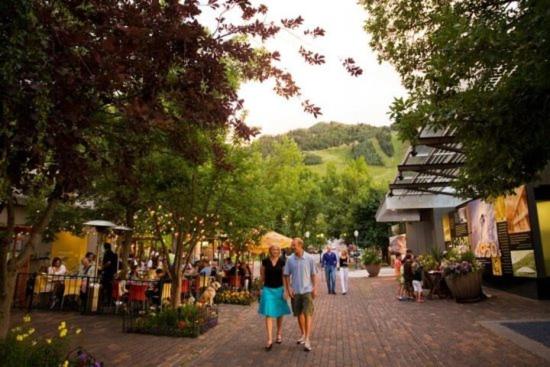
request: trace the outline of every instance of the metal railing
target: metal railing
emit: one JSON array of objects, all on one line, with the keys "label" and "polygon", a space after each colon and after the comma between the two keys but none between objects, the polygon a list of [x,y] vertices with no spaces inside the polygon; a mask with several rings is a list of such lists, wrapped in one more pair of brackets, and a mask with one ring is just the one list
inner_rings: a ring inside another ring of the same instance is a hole
[{"label": "metal railing", "polygon": [[[152,306],[160,307],[164,304],[169,303],[171,295],[171,284],[169,280],[109,280],[96,277],[69,275],[53,275],[42,273],[18,273],[16,281],[13,303],[14,308],[26,309],[28,311],[35,309],[58,311],[77,311],[83,313],[117,313],[123,309],[147,309]],[[183,280],[179,294],[183,301],[192,296],[197,299],[213,278],[202,276],[186,276]]]}]

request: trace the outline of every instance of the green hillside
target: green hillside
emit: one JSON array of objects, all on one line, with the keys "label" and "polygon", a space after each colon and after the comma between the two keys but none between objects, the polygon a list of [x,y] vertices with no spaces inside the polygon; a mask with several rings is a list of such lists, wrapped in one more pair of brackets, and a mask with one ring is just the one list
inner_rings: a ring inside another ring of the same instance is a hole
[{"label": "green hillside", "polygon": [[379,127],[366,124],[359,124],[353,125],[336,122],[321,122],[307,129],[301,129],[293,130],[285,134],[276,136],[264,136],[260,138],[265,149],[269,149],[270,143],[282,137],[287,137],[293,139],[304,153],[304,161],[312,172],[322,175],[326,173],[327,165],[332,163],[338,170],[342,169],[348,161],[360,156],[365,159],[369,167],[374,183],[382,187],[387,185],[396,175],[396,167],[402,160],[408,145],[401,142],[398,138],[396,132],[387,127]]},{"label": "green hillside", "polygon": [[[396,133],[392,131],[392,142],[395,152],[391,158],[383,153],[376,139],[372,139],[374,145],[384,164],[383,166],[369,165],[369,169],[374,182],[382,186],[386,186],[395,177],[397,165],[401,163],[408,145],[399,140]],[[335,165],[337,170],[342,169],[345,165],[346,161],[352,159],[351,145],[341,145],[341,146],[307,152],[321,156],[323,161],[321,164],[308,166],[311,171],[321,175],[325,174],[328,162],[331,162]]]}]

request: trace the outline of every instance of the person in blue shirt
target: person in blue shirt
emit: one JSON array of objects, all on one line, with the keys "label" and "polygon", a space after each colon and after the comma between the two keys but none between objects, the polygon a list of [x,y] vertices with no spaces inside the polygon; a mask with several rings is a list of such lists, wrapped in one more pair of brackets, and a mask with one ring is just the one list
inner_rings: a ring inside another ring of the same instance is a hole
[{"label": "person in blue shirt", "polygon": [[331,249],[329,245],[326,252],[322,257],[321,265],[325,270],[325,277],[327,284],[329,294],[336,294],[336,270],[338,262],[338,259],[335,253]]}]

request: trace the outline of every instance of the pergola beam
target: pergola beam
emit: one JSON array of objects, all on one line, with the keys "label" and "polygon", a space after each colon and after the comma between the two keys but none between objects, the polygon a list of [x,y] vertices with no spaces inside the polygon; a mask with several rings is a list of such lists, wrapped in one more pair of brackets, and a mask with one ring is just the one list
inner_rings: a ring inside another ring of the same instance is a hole
[{"label": "pergola beam", "polygon": [[464,163],[437,163],[433,164],[410,164],[398,165],[397,167],[400,172],[406,171],[421,172],[427,172],[441,170],[454,169],[462,167]]},{"label": "pergola beam", "polygon": [[390,190],[409,190],[428,189],[436,187],[447,187],[452,185],[452,181],[445,181],[441,182],[428,182],[406,183],[393,183],[389,185]]},{"label": "pergola beam", "polygon": [[415,142],[418,145],[426,145],[430,146],[431,145],[452,144],[457,142],[456,138],[453,136],[436,136],[434,137],[418,137]]}]

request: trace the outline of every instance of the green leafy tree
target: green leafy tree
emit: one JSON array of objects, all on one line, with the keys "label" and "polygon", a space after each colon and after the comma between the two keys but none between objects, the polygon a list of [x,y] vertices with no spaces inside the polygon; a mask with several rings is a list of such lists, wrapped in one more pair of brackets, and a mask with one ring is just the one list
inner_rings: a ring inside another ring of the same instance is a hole
[{"label": "green leafy tree", "polygon": [[432,0],[424,1],[391,0],[385,1],[363,0],[367,15],[366,30],[372,35],[370,44],[378,52],[380,60],[391,62],[400,74],[403,82],[409,93],[408,97],[395,100],[392,109],[392,117],[402,138],[415,142],[419,129],[427,128],[439,131],[451,130],[461,144],[467,159],[455,187],[465,196],[495,196],[534,179],[550,160],[550,61],[547,56],[550,52],[550,16],[547,2],[535,0],[517,1],[466,0],[453,2]]},{"label": "green leafy tree", "polygon": [[357,143],[359,144],[354,145],[351,152],[354,159],[361,157],[365,160],[367,164],[374,165],[383,165],[383,161],[377,152],[371,139]]}]

